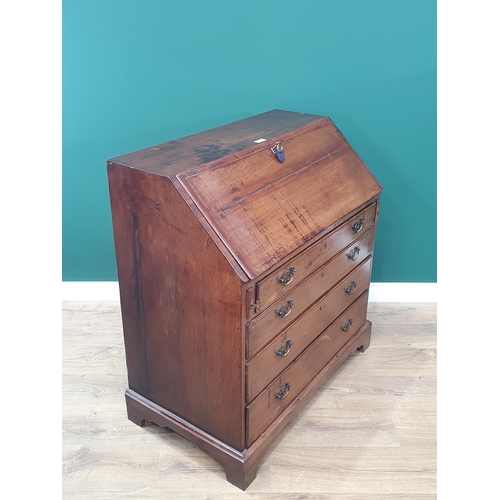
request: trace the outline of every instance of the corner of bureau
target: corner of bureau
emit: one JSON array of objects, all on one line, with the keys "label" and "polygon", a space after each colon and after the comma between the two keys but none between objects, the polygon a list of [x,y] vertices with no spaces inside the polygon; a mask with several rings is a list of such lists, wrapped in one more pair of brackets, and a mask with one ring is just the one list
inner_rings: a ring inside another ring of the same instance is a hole
[{"label": "corner of bureau", "polygon": [[308,399],[351,352],[369,347],[371,327],[366,315],[381,186],[330,119],[326,117],[275,110],[217,128],[111,159],[107,165],[129,387],[125,394],[129,420],[141,426],[148,422],[169,428],[193,442],[222,465],[229,482],[244,490],[255,479],[259,462],[274,439]]}]

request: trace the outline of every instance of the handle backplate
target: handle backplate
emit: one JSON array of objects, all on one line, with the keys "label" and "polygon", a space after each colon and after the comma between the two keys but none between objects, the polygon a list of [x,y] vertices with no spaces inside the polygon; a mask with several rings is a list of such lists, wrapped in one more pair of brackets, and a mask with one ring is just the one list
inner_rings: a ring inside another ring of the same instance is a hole
[{"label": "handle backplate", "polygon": [[358,257],[361,250],[362,249],[358,246],[356,246],[352,249],[351,249],[347,256],[348,259],[353,261],[357,260]]},{"label": "handle backplate", "polygon": [[293,300],[289,300],[279,308],[276,312],[277,315],[281,317],[285,317],[289,315],[292,311],[292,307],[294,304]]},{"label": "handle backplate", "polygon": [[360,218],[360,219],[354,222],[351,227],[353,232],[356,233],[358,233],[362,229],[364,222],[364,218]]},{"label": "handle backplate", "polygon": [[286,398],[290,392],[291,384],[290,382],[286,382],[275,394],[275,398],[278,399],[282,400]]},{"label": "handle backplate", "polygon": [[345,293],[348,295],[350,295],[354,294],[355,291],[357,286],[357,282],[353,281],[350,284],[344,288]]},{"label": "handle backplate", "polygon": [[287,340],[275,351],[277,356],[282,357],[286,357],[289,353],[293,344],[292,340]]},{"label": "handle backplate", "polygon": [[348,319],[348,320],[341,328],[342,331],[347,332],[351,329],[353,322],[353,320],[352,319]]},{"label": "handle backplate", "polygon": [[283,284],[281,285],[286,285],[290,284],[293,280],[294,275],[296,271],[297,270],[293,267],[289,267],[278,279],[279,283]]}]

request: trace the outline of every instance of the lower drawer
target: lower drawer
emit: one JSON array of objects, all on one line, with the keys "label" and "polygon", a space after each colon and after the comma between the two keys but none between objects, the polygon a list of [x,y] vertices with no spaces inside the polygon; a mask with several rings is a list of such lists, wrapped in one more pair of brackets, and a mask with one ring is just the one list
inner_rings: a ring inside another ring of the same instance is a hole
[{"label": "lower drawer", "polygon": [[314,304],[293,323],[247,363],[247,402],[251,401],[281,372],[334,320],[369,287],[372,260],[370,256],[329,292]]},{"label": "lower drawer", "polygon": [[247,407],[247,446],[251,445],[262,433],[295,398],[328,362],[354,334],[365,323],[368,299],[368,290],[343,313],[287,368],[253,401]]}]

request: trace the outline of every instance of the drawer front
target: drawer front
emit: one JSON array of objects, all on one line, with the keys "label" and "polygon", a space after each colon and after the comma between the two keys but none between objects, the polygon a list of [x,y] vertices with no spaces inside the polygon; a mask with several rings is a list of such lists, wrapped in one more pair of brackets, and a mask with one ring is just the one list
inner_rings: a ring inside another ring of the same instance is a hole
[{"label": "drawer front", "polygon": [[263,347],[280,332],[289,326],[303,312],[347,274],[351,271],[373,251],[375,230],[373,227],[359,239],[328,262],[309,277],[272,305],[253,320],[247,324],[247,358],[251,358]]},{"label": "drawer front", "polygon": [[251,403],[247,407],[247,447],[251,445],[262,433],[299,394],[315,376],[356,332],[365,324],[368,299],[368,290],[345,311],[287,368]]},{"label": "drawer front", "polygon": [[253,358],[247,364],[247,402],[251,401],[282,371],[336,318],[353,302],[369,288],[372,260],[370,256],[366,261],[359,266],[321,299],[317,302]]},{"label": "drawer front", "polygon": [[374,225],[376,208],[374,203],[351,218],[334,231],[276,270],[256,285],[256,292],[260,312],[280,297],[286,294],[304,279],[356,239],[369,230]]}]

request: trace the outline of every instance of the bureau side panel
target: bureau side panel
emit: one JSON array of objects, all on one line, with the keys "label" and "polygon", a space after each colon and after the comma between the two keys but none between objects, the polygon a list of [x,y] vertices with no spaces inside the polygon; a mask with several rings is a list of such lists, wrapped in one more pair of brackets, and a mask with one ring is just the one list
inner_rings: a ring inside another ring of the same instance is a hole
[{"label": "bureau side panel", "polygon": [[112,206],[125,342],[130,388],[152,401],[236,449],[244,450],[244,393],[240,312],[240,280],[169,180],[170,179],[109,163],[108,168]]},{"label": "bureau side panel", "polygon": [[138,215],[134,203],[134,199],[130,196],[126,169],[108,164],[108,176],[110,199],[118,277],[120,289],[120,298],[129,388],[149,399],[148,361],[145,342],[146,336],[144,329],[144,300],[142,290],[142,267],[140,263],[140,253],[138,233]]}]

